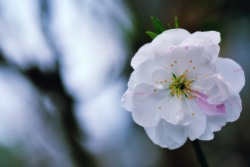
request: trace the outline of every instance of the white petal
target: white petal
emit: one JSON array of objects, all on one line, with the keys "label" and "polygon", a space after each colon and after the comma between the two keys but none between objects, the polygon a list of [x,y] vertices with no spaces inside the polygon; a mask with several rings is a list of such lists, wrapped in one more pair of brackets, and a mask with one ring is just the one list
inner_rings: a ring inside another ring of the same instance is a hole
[{"label": "white petal", "polygon": [[210,31],[206,32],[196,32],[192,34],[181,43],[181,45],[185,45],[187,46],[192,45],[197,46],[201,46],[205,48],[207,52],[208,52],[213,56],[213,60],[215,60],[217,57],[219,53],[220,48],[219,47],[218,43],[219,43],[221,39],[220,37],[220,33],[215,31]]},{"label": "white petal", "polygon": [[133,92],[132,97],[133,105],[132,112],[132,116],[135,122],[140,125],[144,127],[151,127],[156,126],[160,118],[159,110],[161,110],[159,108],[164,101],[166,95],[161,93],[158,93],[153,90],[155,89],[153,86],[145,84],[141,84],[136,86]]},{"label": "white petal", "polygon": [[186,39],[185,40],[182,44],[186,42],[193,43],[191,44],[199,45],[203,43],[205,41],[210,41],[214,43],[215,44],[219,44],[219,43],[221,40],[220,33],[215,31],[211,31],[201,32],[198,31],[192,34]]},{"label": "white petal", "polygon": [[141,64],[145,61],[153,56],[151,50],[151,44],[149,43],[150,44],[146,44],[144,45],[140,48],[132,59],[131,64],[131,66],[135,69]]},{"label": "white petal", "polygon": [[202,140],[212,140],[214,138],[214,134],[208,127],[203,134],[197,139]]},{"label": "white petal", "polygon": [[158,50],[162,48],[166,48],[165,49],[170,47],[173,45],[177,45],[190,35],[191,34],[187,31],[183,29],[170,29],[172,30],[167,30],[161,34],[160,34],[150,43],[143,45],[138,51],[132,59],[131,64],[131,66],[135,69],[145,61],[148,59],[153,57],[152,47],[154,50]]},{"label": "white petal", "polygon": [[176,98],[177,97],[172,97],[170,94],[168,97],[168,101],[164,102],[162,106],[161,107],[160,113],[162,118],[166,121],[175,125],[179,124],[180,125],[187,125],[189,123],[184,114],[183,110],[181,110],[182,106],[180,99]]},{"label": "white petal", "polygon": [[222,115],[218,116],[207,116],[207,124],[205,132],[197,139],[204,140],[212,140],[214,137],[213,131],[214,132],[221,130],[222,127],[225,126],[227,119],[226,120],[226,115]]},{"label": "white petal", "polygon": [[186,127],[186,132],[190,140],[194,140],[201,136],[204,132],[206,127],[206,118],[205,114],[201,111],[199,107],[196,103],[195,100],[191,99],[193,100],[187,100],[186,102],[186,106],[185,104],[183,105],[184,107],[185,112],[189,112],[190,114],[190,122]]},{"label": "white petal", "polygon": [[131,98],[135,87],[140,84],[145,83],[153,85],[152,76],[152,74],[160,68],[162,68],[161,67],[158,62],[157,62],[153,59],[149,59],[142,63],[142,65],[137,68],[131,75],[128,84],[128,89],[124,94],[122,98],[121,104],[126,110],[131,111],[132,111],[132,104],[133,102]]},{"label": "white petal", "polygon": [[125,93],[122,98],[121,104],[126,110],[131,111],[134,109],[132,108],[133,104],[132,95],[136,86],[145,83],[143,84],[148,84],[153,85],[152,75],[159,69],[163,69],[162,68],[158,62],[156,60],[152,59],[148,59],[132,73],[128,83],[128,89]]},{"label": "white petal", "polygon": [[171,79],[172,75],[173,74],[169,73],[171,72],[163,69],[158,69],[160,70],[156,70],[152,75],[152,80],[154,83],[155,87],[159,89],[163,89],[167,87],[167,84],[168,86],[170,82],[172,78]]},{"label": "white petal", "polygon": [[207,103],[216,104],[220,104],[228,97],[229,93],[228,87],[225,82],[221,75],[216,74],[216,75],[212,76],[214,77],[210,79],[213,81],[214,81],[209,90],[208,91],[209,96],[207,100],[209,102]]},{"label": "white petal", "polygon": [[152,141],[156,144],[162,147],[171,149],[175,149],[183,145],[185,142],[187,138],[185,131],[183,126],[175,125],[170,124],[163,120],[161,120],[157,126],[152,128],[145,128],[147,134]]},{"label": "white petal", "polygon": [[219,73],[224,77],[224,79],[228,81],[230,86],[234,91],[239,92],[240,92],[245,84],[245,79],[244,72],[240,65],[238,64],[234,61],[230,59],[222,58],[217,58],[215,62],[215,64]]},{"label": "white petal", "polygon": [[159,59],[161,63],[163,63],[167,71],[170,71],[174,73],[178,76],[178,75],[182,75],[185,71],[185,70],[189,70],[191,72],[195,71],[199,71],[203,69],[207,69],[207,67],[210,62],[211,65],[211,57],[209,54],[205,54],[205,52],[204,48],[200,47],[192,46],[188,47],[182,46],[175,46],[177,47],[172,47],[172,49],[166,49],[156,50],[154,55],[155,59]]},{"label": "white petal", "polygon": [[157,45],[163,45],[167,46],[174,45],[179,45],[183,40],[187,38],[190,34],[189,32],[183,29],[170,29],[165,31],[159,35],[152,41],[152,45],[156,46]]},{"label": "white petal", "polygon": [[131,91],[128,89],[124,94],[122,97],[121,104],[121,106],[127,110],[128,111],[132,111],[132,102],[131,98],[132,94],[131,96]]},{"label": "white petal", "polygon": [[146,83],[151,84],[153,84],[152,76],[154,72],[160,69],[162,69],[161,63],[160,63],[155,59],[153,59],[151,58],[142,63],[132,74],[130,78],[129,85],[127,86],[131,87],[135,87],[136,84]]},{"label": "white petal", "polygon": [[231,92],[230,91],[230,95],[229,97],[224,103],[226,107],[227,120],[228,122],[232,122],[238,119],[242,110],[242,104],[241,99],[239,95],[239,93]]}]

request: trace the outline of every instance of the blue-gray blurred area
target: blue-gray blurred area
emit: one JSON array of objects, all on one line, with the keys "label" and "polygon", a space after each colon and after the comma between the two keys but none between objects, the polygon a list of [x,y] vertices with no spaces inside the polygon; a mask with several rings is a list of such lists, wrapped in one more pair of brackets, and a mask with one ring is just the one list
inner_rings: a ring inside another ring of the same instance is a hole
[{"label": "blue-gray blurred area", "polygon": [[[181,27],[192,32],[213,30],[221,32],[222,39],[220,56],[231,58],[241,64],[245,72],[247,84],[250,72],[249,64],[250,60],[250,6],[248,0],[211,0],[207,1],[193,0],[188,1],[184,0],[160,0],[156,1],[142,0],[0,0],[0,167],[166,167],[199,166],[189,141],[182,147],[173,151],[156,146],[147,137],[143,129],[133,122],[130,113],[122,109],[120,105],[121,96],[126,89],[128,78],[131,72],[130,61],[137,49],[145,43],[150,42],[150,38],[146,36],[145,31],[153,29],[150,20],[150,16],[156,16],[166,25],[173,26],[173,17],[178,16]],[[200,142],[211,166],[230,167],[250,167],[250,119],[249,86],[246,84],[241,94],[243,102],[243,111],[239,120],[234,123],[230,123],[219,132],[215,133],[215,139],[208,142]]]}]

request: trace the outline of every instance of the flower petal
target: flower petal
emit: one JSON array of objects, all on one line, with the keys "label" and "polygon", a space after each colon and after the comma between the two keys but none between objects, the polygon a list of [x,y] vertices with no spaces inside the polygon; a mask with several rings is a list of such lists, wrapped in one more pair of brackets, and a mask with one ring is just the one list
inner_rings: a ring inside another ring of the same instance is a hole
[{"label": "flower petal", "polygon": [[163,47],[163,45],[167,46],[174,45],[178,45],[189,36],[190,36],[190,33],[187,31],[183,29],[170,29],[165,31],[159,35],[152,41],[152,45],[157,46],[162,45]]},{"label": "flower petal", "polygon": [[180,99],[176,98],[177,97],[172,97],[170,94],[168,98],[168,101],[164,102],[162,106],[161,105],[161,109],[160,113],[162,118],[166,121],[175,125],[187,125],[189,123],[184,112],[181,109],[182,107]]},{"label": "flower petal", "polygon": [[207,116],[207,124],[205,132],[197,139],[204,140],[211,140],[215,137],[214,136],[213,132],[221,130],[221,128],[226,124],[227,118],[226,120],[226,115],[222,115],[218,116]]},{"label": "flower petal", "polygon": [[242,110],[242,106],[241,97],[240,99],[239,93],[238,93],[231,91],[229,96],[227,100],[224,103],[226,107],[227,120],[228,122],[232,122],[238,119]]},{"label": "flower petal", "polygon": [[155,61],[157,60],[151,59],[149,59],[142,63],[142,66],[139,66],[131,75],[128,84],[128,89],[124,94],[122,97],[121,104],[126,110],[131,111],[132,111],[132,95],[135,87],[138,85],[143,83],[148,84],[153,84],[152,78],[152,74],[160,68],[159,63]]},{"label": "flower petal", "polygon": [[151,51],[151,47],[150,43],[143,45],[137,52],[134,57],[133,57],[131,62],[131,66],[135,69],[141,64],[145,61],[153,56]]},{"label": "flower petal", "polygon": [[187,138],[185,131],[183,126],[175,125],[170,124],[163,120],[161,120],[156,127],[149,128],[145,128],[145,130],[150,139],[156,144],[162,147],[171,149],[175,149],[183,145],[185,142]]},{"label": "flower petal", "polygon": [[244,72],[240,65],[238,64],[234,61],[230,59],[226,58],[218,58],[217,60],[216,58],[215,64],[219,73],[223,76],[225,80],[229,82],[230,88],[237,92],[240,92],[245,84],[245,79]]},{"label": "flower petal", "polygon": [[152,81],[157,89],[162,89],[166,88],[166,87],[169,83],[171,81],[172,73],[171,75],[170,71],[165,70],[161,69],[157,70],[152,74]]},{"label": "flower petal", "polygon": [[195,100],[191,99],[193,100],[187,100],[186,103],[183,104],[184,108],[183,108],[185,112],[189,112],[190,114],[190,122],[186,127],[186,132],[190,140],[194,140],[201,136],[204,132],[206,127],[206,118],[205,114],[201,111],[199,107],[196,103]]},{"label": "flower petal", "polygon": [[195,99],[196,102],[200,108],[202,112],[206,114],[207,115],[221,115],[226,113],[226,109],[224,104],[210,104],[207,102],[208,96],[198,92],[196,93],[197,97]]},{"label": "flower petal", "polygon": [[122,97],[121,104],[121,106],[127,110],[128,111],[132,111],[132,104],[131,95],[131,91],[128,89],[124,94]]},{"label": "flower petal", "polygon": [[[229,94],[229,90],[227,85],[220,74],[214,74],[202,80],[198,80],[196,81],[192,84],[192,88],[193,90],[197,90],[198,92],[203,93],[209,97],[205,100],[210,104],[221,104],[227,99]],[[199,97],[199,94],[198,95]]]},{"label": "flower petal", "polygon": [[155,88],[153,86],[146,84],[141,84],[136,86],[132,95],[133,106],[132,115],[133,118],[136,123],[144,127],[151,127],[156,126],[160,118],[160,114],[159,113],[160,107],[165,100],[166,102],[165,94],[154,92]]},{"label": "flower petal", "polygon": [[220,48],[218,44],[219,43],[221,39],[220,37],[220,33],[215,31],[208,31],[206,32],[196,32],[192,34],[181,43],[181,45],[185,46],[186,45],[201,46],[205,48],[207,52],[208,52],[213,56],[213,60],[215,60],[217,57],[219,53]]}]

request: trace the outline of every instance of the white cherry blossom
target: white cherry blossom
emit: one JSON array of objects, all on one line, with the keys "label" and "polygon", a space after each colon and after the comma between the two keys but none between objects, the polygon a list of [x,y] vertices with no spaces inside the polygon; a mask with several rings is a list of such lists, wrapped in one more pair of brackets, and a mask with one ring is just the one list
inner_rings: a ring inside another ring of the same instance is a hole
[{"label": "white cherry blossom", "polygon": [[133,119],[136,123],[145,128],[147,134],[154,143],[162,147],[173,149],[177,148],[184,144],[187,139],[193,140],[197,139],[204,140],[211,140],[214,136],[213,132],[218,131],[228,122],[233,122],[239,118],[242,107],[241,100],[239,94],[245,83],[245,79],[243,69],[237,63],[232,60],[218,57],[219,51],[220,34],[214,31],[204,32],[196,32],[192,34],[183,29],[172,29],[166,31],[159,35],[150,43],[146,44],[140,48],[133,58],[131,64],[134,70],[128,83],[128,89],[122,97],[122,106],[127,110],[131,112]]}]

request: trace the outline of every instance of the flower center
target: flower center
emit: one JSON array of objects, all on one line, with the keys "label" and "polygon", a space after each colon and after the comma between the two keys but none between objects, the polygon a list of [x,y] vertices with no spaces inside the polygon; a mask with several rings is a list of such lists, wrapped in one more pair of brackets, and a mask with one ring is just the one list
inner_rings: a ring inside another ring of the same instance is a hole
[{"label": "flower center", "polygon": [[190,86],[193,81],[188,79],[187,78],[186,72],[185,74],[184,72],[181,76],[177,77],[173,72],[172,77],[172,81],[169,87],[169,88],[171,91],[171,95],[173,96],[177,96],[178,98],[182,96],[183,96],[191,98],[193,97],[191,93]]}]

